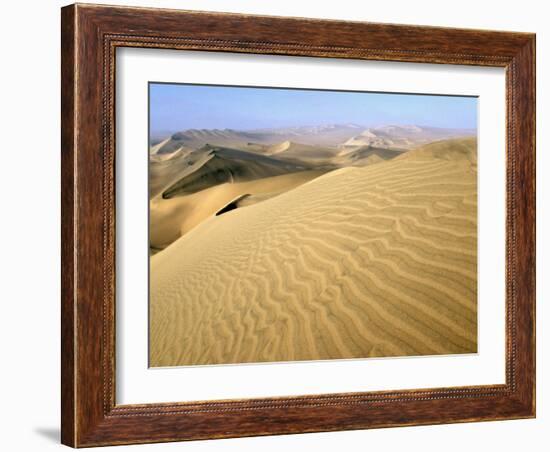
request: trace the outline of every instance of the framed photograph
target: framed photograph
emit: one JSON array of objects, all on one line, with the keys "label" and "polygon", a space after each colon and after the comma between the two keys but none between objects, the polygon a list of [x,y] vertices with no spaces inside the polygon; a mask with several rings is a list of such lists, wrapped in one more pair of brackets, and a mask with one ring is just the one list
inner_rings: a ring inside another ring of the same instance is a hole
[{"label": "framed photograph", "polygon": [[535,417],[535,38],[534,34],[77,4],[62,10],[62,443],[77,447],[525,418]]}]

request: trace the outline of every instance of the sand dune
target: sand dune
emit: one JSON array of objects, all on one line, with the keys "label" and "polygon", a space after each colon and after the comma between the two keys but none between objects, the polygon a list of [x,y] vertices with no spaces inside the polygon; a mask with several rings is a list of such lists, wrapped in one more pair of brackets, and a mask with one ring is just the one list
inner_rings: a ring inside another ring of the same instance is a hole
[{"label": "sand dune", "polygon": [[372,147],[373,146],[360,146],[356,148],[346,148],[340,151],[337,156],[333,158],[332,162],[340,166],[363,166],[394,158],[401,155],[404,152],[390,149]]},{"label": "sand dune", "polygon": [[[477,348],[477,186],[476,143],[473,138],[436,143],[371,166],[345,168],[330,172],[263,202],[237,208],[218,216],[209,214],[195,227],[151,259],[150,300],[150,362],[152,366],[306,360],[462,353],[476,352]],[[226,195],[229,201],[249,189],[225,184],[208,190],[235,191]]]},{"label": "sand dune", "polygon": [[191,174],[204,165],[211,157],[208,152],[195,151],[193,150],[185,151],[181,148],[175,152],[162,154],[160,158],[158,153],[150,156],[149,163],[149,193],[150,199],[160,195],[172,185],[186,176]]},{"label": "sand dune", "polygon": [[338,154],[339,150],[335,147],[331,148],[329,147],[315,146],[296,143],[290,141],[287,141],[271,146],[267,149],[267,154],[276,156],[276,157],[285,159],[306,160],[317,162],[329,161]]},{"label": "sand dune", "polygon": [[287,151],[291,146],[292,144],[289,140],[270,146],[266,149],[266,153],[270,155],[277,154]]},{"label": "sand dune", "polygon": [[192,170],[182,173],[179,179],[163,191],[162,198],[169,198],[180,195],[188,195],[227,182],[241,182],[291,173],[308,169],[308,165],[282,161],[268,157],[230,148],[214,147],[205,147],[201,149],[204,156],[200,162],[192,165]]},{"label": "sand dune", "polygon": [[188,129],[173,134],[164,140],[155,144],[156,152],[171,152],[179,147],[184,146],[197,149],[208,144],[212,144],[245,150],[255,150],[262,151],[266,147],[280,143],[286,140],[308,145],[335,146],[347,140],[358,133],[363,127],[353,124],[334,124],[330,125],[310,126],[251,130],[215,129]]},{"label": "sand dune", "polygon": [[181,146],[184,146],[197,149],[208,144],[216,144],[220,146],[233,147],[245,145],[250,141],[263,142],[265,141],[262,134],[251,133],[243,131],[237,131],[229,129],[191,129],[175,133],[159,144],[155,145],[157,152],[171,152]]},{"label": "sand dune", "polygon": [[402,148],[406,149],[437,140],[476,135],[474,129],[454,129],[430,127],[414,125],[389,125],[368,128],[355,124],[327,124],[323,125],[249,130],[217,129],[194,129],[182,130],[155,142],[153,146],[155,153],[170,153],[182,146],[187,148],[198,149],[205,145],[211,144],[244,150],[263,152],[267,148],[288,141],[298,144],[323,147],[372,145],[377,147]]},{"label": "sand dune", "polygon": [[468,137],[475,136],[475,130],[471,129],[440,128],[411,125],[403,126],[387,125],[382,127],[369,128],[365,130],[343,143],[342,147],[368,146],[398,150],[406,150],[418,147],[418,146],[439,140],[463,137]]},{"label": "sand dune", "polygon": [[150,245],[153,250],[162,250],[206,219],[212,216],[234,199],[246,194],[250,196],[238,203],[242,206],[250,205],[271,198],[317,177],[323,174],[323,171],[304,171],[264,178],[245,182],[225,183],[214,186],[187,196],[179,196],[168,199],[157,197],[150,202]]},{"label": "sand dune", "polygon": [[308,169],[330,170],[346,166],[363,166],[390,159],[415,146],[438,139],[467,135],[473,132],[466,129],[447,129],[413,126],[388,126],[365,129],[355,124],[346,124],[247,131],[240,131],[228,129],[193,129],[176,133],[150,147],[150,198],[160,195],[167,197],[190,194],[220,183],[249,180]]}]

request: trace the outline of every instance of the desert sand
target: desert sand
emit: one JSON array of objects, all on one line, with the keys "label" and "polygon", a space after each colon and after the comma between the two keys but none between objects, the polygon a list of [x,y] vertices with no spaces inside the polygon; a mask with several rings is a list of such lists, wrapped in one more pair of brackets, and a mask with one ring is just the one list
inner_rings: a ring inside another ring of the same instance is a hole
[{"label": "desert sand", "polygon": [[[375,152],[365,156],[376,164],[312,172],[311,168],[257,180],[227,181],[168,199],[160,195],[176,182],[169,175],[152,196],[152,241],[163,250],[150,258],[150,366],[164,366],[468,353],[477,351],[477,167],[475,138],[440,141],[394,156],[390,161]],[[270,150],[278,155],[292,148],[286,144]],[[232,210],[215,215],[233,200]],[[347,155],[344,149],[337,158]]]},{"label": "desert sand", "polygon": [[240,182],[219,184],[186,196],[179,196],[168,199],[156,196],[150,203],[150,246],[154,249],[163,249],[206,219],[219,211],[232,201],[245,195],[240,204],[252,205],[255,200],[264,200],[289,190],[321,175],[325,172],[310,170]]}]

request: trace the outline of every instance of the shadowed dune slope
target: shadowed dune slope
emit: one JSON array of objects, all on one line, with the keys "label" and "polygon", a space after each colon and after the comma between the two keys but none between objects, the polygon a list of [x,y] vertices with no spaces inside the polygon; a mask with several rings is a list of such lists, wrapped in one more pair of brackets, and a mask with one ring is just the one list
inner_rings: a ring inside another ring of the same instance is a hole
[{"label": "shadowed dune slope", "polygon": [[166,189],[186,176],[193,173],[211,158],[207,152],[199,152],[181,148],[170,154],[151,154],[149,162],[149,197],[151,199],[161,194]]},{"label": "shadowed dune slope", "polygon": [[150,361],[152,366],[161,366],[465,353],[477,352],[477,194],[476,142],[473,138],[436,143],[376,165],[335,170],[271,199],[209,218],[151,259],[150,324]]},{"label": "shadowed dune slope", "polygon": [[182,177],[162,192],[162,198],[169,198],[179,195],[188,195],[222,183],[231,182],[241,182],[306,170],[309,165],[285,162],[268,157],[230,148],[213,147],[203,149],[204,158],[199,165],[195,165],[193,170],[182,173]]}]

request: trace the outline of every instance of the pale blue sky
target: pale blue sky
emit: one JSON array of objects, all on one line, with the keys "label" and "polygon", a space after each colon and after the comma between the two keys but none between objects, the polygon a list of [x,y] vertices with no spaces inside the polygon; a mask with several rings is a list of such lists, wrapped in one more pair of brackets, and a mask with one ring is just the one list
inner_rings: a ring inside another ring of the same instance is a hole
[{"label": "pale blue sky", "polygon": [[394,94],[359,92],[307,90],[196,85],[150,83],[150,130],[152,135],[175,132],[192,128],[202,129],[225,128],[243,130],[311,125],[354,123],[365,126],[411,124],[438,127],[463,128],[477,128],[477,98],[448,96]]}]

